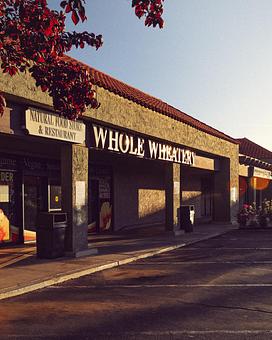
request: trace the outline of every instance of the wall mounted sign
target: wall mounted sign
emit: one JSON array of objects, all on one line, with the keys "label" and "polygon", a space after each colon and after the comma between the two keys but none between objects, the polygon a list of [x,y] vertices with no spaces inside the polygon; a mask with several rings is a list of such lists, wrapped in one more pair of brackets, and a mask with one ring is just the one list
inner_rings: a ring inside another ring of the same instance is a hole
[{"label": "wall mounted sign", "polygon": [[96,148],[130,155],[143,158],[167,161],[194,166],[195,164],[195,153],[189,150],[166,144],[161,142],[155,141],[149,138],[145,138],[122,132],[105,127],[98,126],[93,124],[92,126],[93,132],[91,144]]},{"label": "wall mounted sign", "polygon": [[253,166],[253,170],[249,168],[249,174],[250,178],[251,176],[256,177],[272,180],[272,171],[267,170],[254,167]]},{"label": "wall mounted sign", "polygon": [[28,108],[25,113],[25,127],[29,134],[41,137],[60,140],[69,142],[82,144],[85,140],[86,132],[86,128],[84,123],[77,121],[73,121],[48,112],[39,110],[35,108]]}]

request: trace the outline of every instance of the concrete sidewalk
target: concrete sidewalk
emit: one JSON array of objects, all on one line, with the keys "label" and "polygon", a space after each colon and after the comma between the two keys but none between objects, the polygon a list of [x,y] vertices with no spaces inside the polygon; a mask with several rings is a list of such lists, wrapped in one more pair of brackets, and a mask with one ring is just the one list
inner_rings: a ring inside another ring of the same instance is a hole
[{"label": "concrete sidewalk", "polygon": [[140,259],[149,257],[207,239],[220,235],[237,228],[237,226],[216,224],[209,224],[205,225],[196,226],[193,233],[183,234],[176,236],[171,232],[158,232],[152,235],[139,232],[135,233],[131,232],[106,236],[106,235],[94,237],[90,245],[98,253],[90,256],[79,258],[63,257],[58,259],[46,260],[37,258],[35,246],[27,245],[10,249],[0,249],[0,300],[16,296],[30,292],[72,279],[132,262]]}]

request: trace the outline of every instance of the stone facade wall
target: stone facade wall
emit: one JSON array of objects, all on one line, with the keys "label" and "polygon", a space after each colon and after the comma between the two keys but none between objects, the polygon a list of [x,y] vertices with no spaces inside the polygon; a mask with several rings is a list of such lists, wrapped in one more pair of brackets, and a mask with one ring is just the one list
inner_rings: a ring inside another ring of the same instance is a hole
[{"label": "stone facade wall", "polygon": [[[91,110],[86,113],[88,117],[125,128],[154,137],[159,138],[210,154],[221,159],[227,158],[230,160],[229,167],[230,172],[228,182],[229,186],[229,190],[225,199],[231,199],[231,215],[233,221],[238,208],[238,203],[239,181],[238,177],[239,167],[239,149],[238,145],[208,134],[188,125],[141,106],[124,98],[109,92],[109,91],[99,88],[98,91],[98,98],[101,103],[101,107],[97,110]],[[233,189],[235,187],[236,197],[230,197]]]},{"label": "stone facade wall", "polygon": [[30,76],[27,72],[25,73],[19,74],[12,77],[8,75],[1,73],[0,78],[0,91],[9,95],[13,96],[18,97],[18,100],[23,99],[30,103],[36,103],[40,105],[49,106],[47,107],[52,107],[52,101],[49,95],[43,92],[38,88],[36,87],[34,79],[30,77]]},{"label": "stone facade wall", "polygon": [[[209,154],[222,159],[229,159],[229,168],[223,170],[229,172],[224,178],[228,178],[229,188],[222,197],[222,201],[231,200],[231,215],[234,216],[238,207],[238,195],[234,194],[239,191],[238,175],[239,171],[238,145],[208,134],[188,125],[164,115],[144,107],[108,91],[102,88],[97,88],[98,99],[101,104],[99,110],[90,110],[86,112],[86,117],[96,121],[103,122],[153,137],[162,139],[170,143],[174,143]],[[1,75],[0,80],[0,90],[13,96],[20,97],[32,104],[46,107],[51,105],[51,98],[35,87],[35,83],[27,73],[18,75],[12,78],[6,75]]]},{"label": "stone facade wall", "polygon": [[248,166],[240,164],[239,165],[239,175],[241,176],[248,177]]},{"label": "stone facade wall", "polygon": [[149,224],[160,223],[164,223],[165,219],[165,195],[164,170],[161,166],[161,164],[153,161],[149,161],[130,159],[119,161],[113,161],[113,186],[114,198],[113,202],[114,216],[114,228],[117,230],[126,227]]},{"label": "stone facade wall", "polygon": [[[108,91],[102,88],[97,88],[98,99],[101,104],[99,110],[88,110],[85,116],[91,118],[151,136],[166,140],[175,143],[223,157],[234,158],[238,161],[238,146],[232,143],[208,134],[188,125],[144,107]],[[20,97],[39,104],[50,106],[52,102],[49,96],[36,88],[35,83],[27,74],[23,74],[17,75],[12,78],[6,75],[1,74],[0,81],[0,91],[11,95]],[[237,164],[233,164],[238,170]]]}]

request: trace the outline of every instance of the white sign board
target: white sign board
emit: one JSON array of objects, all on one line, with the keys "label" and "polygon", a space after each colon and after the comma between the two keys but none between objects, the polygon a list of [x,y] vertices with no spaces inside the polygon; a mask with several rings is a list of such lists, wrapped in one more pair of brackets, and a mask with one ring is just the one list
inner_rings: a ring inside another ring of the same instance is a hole
[{"label": "white sign board", "polygon": [[256,177],[267,179],[271,180],[272,178],[272,172],[268,170],[258,168],[254,167],[254,169],[253,176]]},{"label": "white sign board", "polygon": [[175,180],[174,185],[174,194],[178,194],[176,195],[180,194],[180,182],[176,182]]},{"label": "white sign board", "polygon": [[238,194],[237,196],[238,191],[237,191],[236,187],[232,187],[231,190],[231,202],[236,202],[238,198]]},{"label": "white sign board", "polygon": [[83,181],[76,181],[76,206],[78,206],[80,207],[85,205],[86,203],[86,197],[85,182]]},{"label": "white sign board", "polygon": [[39,110],[35,108],[28,108],[25,113],[25,118],[26,128],[31,136],[32,135],[47,138],[60,140],[69,142],[82,144],[85,140],[86,132],[86,128],[84,123],[77,121],[70,120],[48,112]]}]

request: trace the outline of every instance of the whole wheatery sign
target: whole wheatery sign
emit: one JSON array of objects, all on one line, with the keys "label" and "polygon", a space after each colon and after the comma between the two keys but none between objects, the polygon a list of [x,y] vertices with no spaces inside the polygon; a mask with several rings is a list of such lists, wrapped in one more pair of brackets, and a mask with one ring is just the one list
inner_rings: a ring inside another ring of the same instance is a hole
[{"label": "whole wheatery sign", "polygon": [[25,122],[26,128],[29,134],[41,137],[60,140],[74,143],[78,143],[82,144],[85,140],[86,130],[85,124],[81,122],[77,121],[73,121],[48,112],[39,110],[35,108],[30,108],[26,110],[25,117]]},{"label": "whole wheatery sign", "polygon": [[102,149],[143,158],[167,161],[194,166],[195,164],[195,153],[190,150],[156,141],[146,137],[145,138],[104,127],[92,124],[93,133],[91,142],[92,146],[98,149]]}]

